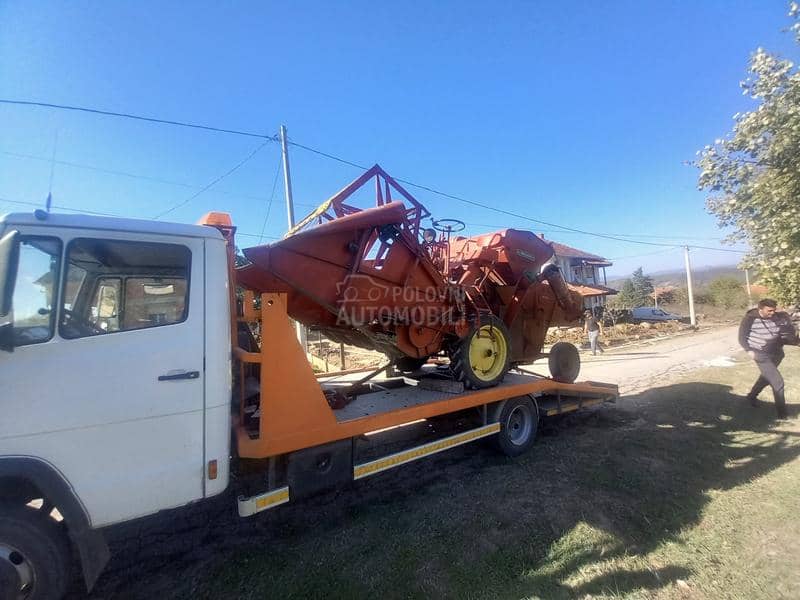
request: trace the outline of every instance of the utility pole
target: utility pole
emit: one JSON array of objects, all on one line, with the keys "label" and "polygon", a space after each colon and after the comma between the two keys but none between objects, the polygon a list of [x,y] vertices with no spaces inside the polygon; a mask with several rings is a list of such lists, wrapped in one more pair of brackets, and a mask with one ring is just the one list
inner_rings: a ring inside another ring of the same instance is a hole
[{"label": "utility pole", "polygon": [[[293,200],[287,140],[286,127],[282,124],[280,127],[280,137],[284,178],[284,186],[287,211],[288,225],[289,231],[294,227],[295,223]],[[304,352],[308,352],[307,345],[307,332],[305,327],[302,323],[295,321],[298,340]]]},{"label": "utility pole", "polygon": [[280,127],[280,136],[284,177],[285,198],[286,202],[288,222],[288,229],[290,230],[295,226],[295,222],[293,200],[289,160],[286,127],[282,124]]},{"label": "utility pole", "polygon": [[746,286],[749,306],[752,307],[753,303],[752,298],[751,288],[749,276],[749,270],[745,269]]},{"label": "utility pole", "polygon": [[693,294],[691,267],[689,253],[689,246],[685,246],[684,248],[687,283],[690,318],[690,322],[693,327],[697,325],[696,319]]}]

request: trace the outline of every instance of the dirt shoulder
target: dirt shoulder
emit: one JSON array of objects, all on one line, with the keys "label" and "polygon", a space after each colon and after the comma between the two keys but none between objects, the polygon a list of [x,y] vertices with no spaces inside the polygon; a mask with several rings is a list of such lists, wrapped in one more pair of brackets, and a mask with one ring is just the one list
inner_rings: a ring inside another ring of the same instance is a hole
[{"label": "dirt shoulder", "polygon": [[[728,326],[682,332],[669,337],[634,341],[622,346],[607,348],[604,353],[594,356],[588,351],[581,351],[581,371],[578,379],[615,383],[620,386],[621,393],[628,394],[641,391],[677,376],[701,368],[724,362],[731,357],[737,356],[741,351],[737,341],[737,326]],[[547,375],[547,360],[543,359],[530,365],[530,369]]]}]

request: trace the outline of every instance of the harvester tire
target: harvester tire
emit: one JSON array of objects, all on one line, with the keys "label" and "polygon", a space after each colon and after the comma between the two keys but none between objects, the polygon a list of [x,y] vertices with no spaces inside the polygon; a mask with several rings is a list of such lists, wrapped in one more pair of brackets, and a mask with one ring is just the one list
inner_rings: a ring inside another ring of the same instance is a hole
[{"label": "harvester tire", "polygon": [[548,358],[548,364],[551,375],[555,381],[563,383],[573,383],[577,378],[580,371],[580,356],[578,350],[573,344],[566,342],[557,342],[550,350]]},{"label": "harvester tire", "polygon": [[456,379],[464,384],[465,388],[472,389],[486,388],[495,386],[501,382],[509,368],[510,344],[510,336],[506,327],[502,321],[493,315],[487,315],[481,317],[466,336],[457,342],[451,352],[450,358],[451,369]]}]

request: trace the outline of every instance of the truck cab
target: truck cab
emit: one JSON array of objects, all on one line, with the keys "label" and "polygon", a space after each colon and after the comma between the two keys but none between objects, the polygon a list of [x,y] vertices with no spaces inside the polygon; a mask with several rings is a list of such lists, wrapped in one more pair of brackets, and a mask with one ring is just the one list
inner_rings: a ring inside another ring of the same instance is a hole
[{"label": "truck cab", "polygon": [[[50,515],[32,515],[28,502],[39,498],[43,507],[56,508],[80,554],[88,584],[97,576],[107,553],[90,534],[97,528],[182,505],[217,494],[227,488],[230,441],[231,359],[227,250],[221,233],[212,227],[74,215],[37,214],[11,214],[0,218],[0,403],[0,512],[0,535],[10,519],[27,520],[48,533]],[[0,539],[0,554],[25,558],[22,549]],[[4,576],[20,578],[20,586],[31,569],[15,569]]]}]

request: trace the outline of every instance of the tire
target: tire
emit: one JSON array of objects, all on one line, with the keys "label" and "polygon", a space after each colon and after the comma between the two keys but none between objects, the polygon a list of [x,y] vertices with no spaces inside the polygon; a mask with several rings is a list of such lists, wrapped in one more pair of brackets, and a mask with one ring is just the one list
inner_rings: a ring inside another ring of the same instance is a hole
[{"label": "tire", "polygon": [[563,383],[573,383],[578,377],[580,370],[580,357],[578,349],[572,344],[567,342],[558,342],[550,349],[548,360],[548,364],[551,375],[554,380]]},{"label": "tire", "polygon": [[420,358],[416,358],[408,356],[403,356],[396,361],[395,366],[397,370],[403,373],[412,373],[417,371],[428,362],[428,357]]},{"label": "tire", "polygon": [[456,379],[464,383],[465,388],[472,389],[486,388],[495,386],[501,382],[509,368],[510,342],[510,336],[506,327],[502,321],[493,315],[488,315],[480,318],[478,322],[465,337],[459,340],[451,351],[450,358],[451,369]]},{"label": "tire", "polygon": [[70,549],[65,533],[60,526],[47,515],[36,509],[22,505],[1,505],[0,510],[0,564],[0,584],[5,587],[0,589],[0,598],[6,598],[30,600],[58,600],[64,596],[70,579],[71,565]]},{"label": "tire", "polygon": [[507,456],[516,457],[528,451],[535,441],[538,428],[539,415],[537,405],[527,395],[506,400],[497,419],[502,428],[493,439],[494,447]]}]

